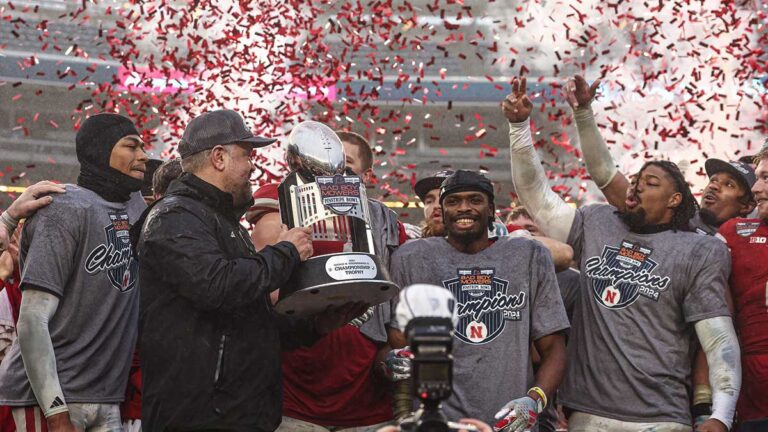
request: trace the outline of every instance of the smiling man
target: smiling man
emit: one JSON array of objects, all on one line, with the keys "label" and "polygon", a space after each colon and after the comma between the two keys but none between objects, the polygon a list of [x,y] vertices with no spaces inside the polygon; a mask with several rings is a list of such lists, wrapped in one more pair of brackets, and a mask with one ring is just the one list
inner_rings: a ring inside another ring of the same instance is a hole
[{"label": "smiling man", "polygon": [[533,105],[526,94],[526,79],[513,79],[512,92],[502,103],[502,111],[509,122],[512,175],[516,191],[537,224],[551,236],[572,245],[581,273],[582,295],[577,303],[568,346],[568,371],[559,395],[564,406],[573,412],[569,419],[569,430],[575,432],[634,432],[640,430],[672,432],[690,432],[693,421],[690,410],[692,338],[697,337],[710,365],[713,399],[712,414],[696,431],[725,431],[731,426],[741,383],[738,342],[725,300],[727,279],[730,269],[727,249],[720,240],[686,231],[697,204],[676,164],[665,161],[650,161],[641,168],[632,186],[626,190],[622,208],[599,204],[573,209],[551,190],[532,141],[529,118]]},{"label": "smiling man", "polygon": [[[423,283],[442,286],[451,291],[456,299],[459,319],[455,329],[453,395],[442,404],[447,419],[476,418],[486,422],[503,421],[498,425],[505,431],[520,431],[534,424],[537,416],[547,404],[547,398],[553,396],[562,376],[565,364],[564,330],[568,328],[568,322],[556,282],[552,258],[544,246],[530,239],[506,236],[491,240],[487,231],[494,218],[494,194],[491,182],[479,173],[459,169],[442,183],[439,200],[447,236],[418,239],[404,244],[393,256],[391,270],[393,280],[401,286]],[[533,344],[543,359],[538,370],[534,375],[529,348]]]},{"label": "smiling man", "polygon": [[138,299],[138,263],[132,256],[129,229],[145,207],[140,193],[147,158],[139,132],[130,120],[117,114],[100,114],[89,117],[82,125],[76,136],[76,150],[81,169],[76,185],[67,185],[65,194],[54,197],[51,205],[40,210],[25,223],[20,247],[22,300],[18,326],[18,339],[0,368],[0,405],[12,406],[17,430],[26,431],[48,430],[53,431],[93,430],[118,431],[122,429],[118,404],[123,399],[133,346],[137,333]]},{"label": "smiling man", "polygon": [[300,263],[313,254],[309,228],[275,226],[275,243],[257,251],[239,220],[252,203],[250,177],[256,169],[252,156],[255,149],[272,144],[276,140],[254,135],[238,112],[230,110],[215,110],[198,115],[187,125],[179,145],[183,174],[171,183],[166,193],[145,212],[132,235],[139,258],[141,274],[141,332],[140,349],[143,385],[142,428],[148,431],[200,431],[261,432],[274,431],[281,422],[282,387],[280,351],[310,344],[365,312],[361,305],[349,304],[303,319],[294,320],[276,313],[270,301],[270,293],[285,284]]},{"label": "smiling man", "polygon": [[[440,200],[440,186],[444,180],[454,174],[453,170],[436,171],[432,176],[423,178],[414,184],[414,191],[424,205],[424,221],[421,234],[421,238],[436,237],[446,237],[446,231],[443,219],[443,210]],[[572,249],[566,244],[543,237],[537,237],[536,240],[542,243],[551,253],[554,265],[557,271],[563,271],[570,266],[573,255]],[[491,220],[490,225],[489,237],[496,237],[502,234],[496,226],[502,224]],[[507,231],[505,226],[504,233]]]},{"label": "smiling man", "polygon": [[721,226],[719,233],[726,241],[731,252],[732,266],[730,286],[736,312],[735,320],[742,347],[743,385],[737,408],[740,432],[768,431],[768,348],[768,266],[764,265],[768,262],[768,149],[764,149],[755,158],[757,178],[752,188],[757,204],[757,219],[732,219]]}]

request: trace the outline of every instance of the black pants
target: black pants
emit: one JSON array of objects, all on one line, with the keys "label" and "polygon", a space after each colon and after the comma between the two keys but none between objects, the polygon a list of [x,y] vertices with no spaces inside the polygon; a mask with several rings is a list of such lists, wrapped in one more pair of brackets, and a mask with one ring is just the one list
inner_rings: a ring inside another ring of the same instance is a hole
[{"label": "black pants", "polygon": [[767,419],[753,420],[744,422],[739,424],[737,431],[740,432],[768,432],[768,417]]}]

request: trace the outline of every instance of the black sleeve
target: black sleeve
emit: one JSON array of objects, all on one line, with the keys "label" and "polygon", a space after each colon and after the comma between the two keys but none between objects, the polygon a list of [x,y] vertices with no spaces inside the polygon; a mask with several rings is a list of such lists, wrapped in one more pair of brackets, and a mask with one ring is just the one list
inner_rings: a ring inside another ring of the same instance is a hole
[{"label": "black sleeve", "polygon": [[148,218],[142,231],[143,238],[139,246],[139,258],[142,265],[147,267],[164,282],[171,286],[176,287],[180,295],[190,300],[201,310],[231,310],[263,299],[265,295],[283,285],[301,261],[298,252],[292,244],[284,242],[266,248],[254,256],[228,259],[220,248],[213,227],[188,210],[180,206],[156,212]]}]

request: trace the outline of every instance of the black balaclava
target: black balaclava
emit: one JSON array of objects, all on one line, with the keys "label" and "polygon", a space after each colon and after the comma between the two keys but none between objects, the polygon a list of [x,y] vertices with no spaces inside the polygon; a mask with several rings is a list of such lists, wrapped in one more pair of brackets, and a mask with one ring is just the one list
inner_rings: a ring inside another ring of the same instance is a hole
[{"label": "black balaclava", "polygon": [[81,126],[76,135],[76,150],[77,158],[80,164],[80,173],[76,184],[95,192],[107,201],[114,202],[125,202],[129,200],[131,193],[141,190],[142,181],[134,178],[115,169],[110,166],[111,152],[118,141],[127,135],[141,135],[131,120],[121,115],[110,113],[104,113],[90,116]]}]

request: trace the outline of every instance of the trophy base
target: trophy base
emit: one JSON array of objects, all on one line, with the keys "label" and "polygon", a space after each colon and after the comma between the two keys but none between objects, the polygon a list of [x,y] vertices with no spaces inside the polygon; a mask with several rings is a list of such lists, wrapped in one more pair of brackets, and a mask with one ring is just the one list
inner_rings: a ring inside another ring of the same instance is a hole
[{"label": "trophy base", "polygon": [[274,308],[279,313],[292,316],[309,316],[323,311],[330,306],[338,306],[353,302],[362,302],[372,305],[383,303],[395,297],[399,292],[399,287],[389,280],[388,273],[381,265],[377,256],[371,254],[354,252],[332,254],[313,257],[303,263],[287,283],[285,288],[281,288],[279,299]]}]

